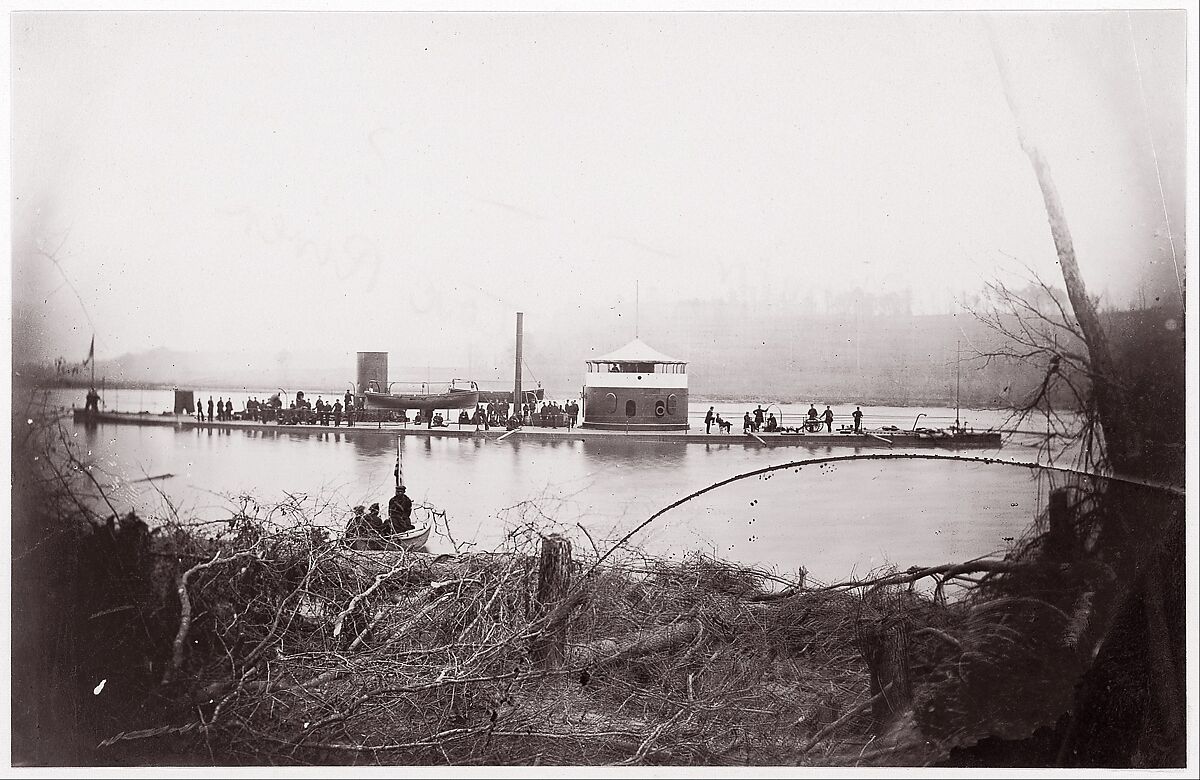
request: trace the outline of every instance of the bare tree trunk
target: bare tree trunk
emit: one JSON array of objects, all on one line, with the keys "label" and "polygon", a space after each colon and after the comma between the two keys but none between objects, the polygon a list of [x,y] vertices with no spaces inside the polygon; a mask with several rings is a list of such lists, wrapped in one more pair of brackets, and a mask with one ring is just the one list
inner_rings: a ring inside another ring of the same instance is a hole
[{"label": "bare tree trunk", "polygon": [[1004,58],[989,26],[988,31],[1006,99],[1015,120],[1020,144],[1030,160],[1042,194],[1067,293],[1089,352],[1093,392],[1104,437],[1109,465],[1119,474],[1130,473],[1132,462],[1129,432],[1123,414],[1121,394],[1107,339],[1101,326],[1095,306],[1088,294],[1080,272],[1062,204],[1047,163],[1039,150],[1026,136],[1010,82]]},{"label": "bare tree trunk", "polygon": [[[1155,544],[1164,535],[1172,534],[1168,503],[1132,493],[1127,485],[1110,484],[1104,495],[1104,518],[1096,545],[1099,558],[1132,587],[1118,587],[1093,607],[1093,615],[1106,617],[1094,660],[1077,690],[1074,717],[1059,754],[1059,763],[1112,766],[1133,759],[1136,751],[1113,737],[1122,732],[1137,731],[1139,739],[1154,744],[1145,760],[1160,766],[1175,765],[1185,755],[1185,739],[1179,725],[1184,715],[1176,693],[1182,686],[1174,667],[1173,646],[1183,648],[1182,622],[1167,619],[1163,603],[1167,581],[1184,581],[1182,558],[1169,577],[1155,564],[1163,549]],[[1025,133],[1002,53],[989,26],[987,30],[1006,99],[1017,123],[1018,138],[1033,167],[1042,194],[1068,296],[1088,350],[1091,387],[1110,469],[1119,476],[1141,475],[1153,467],[1153,459],[1142,459],[1135,413],[1131,414],[1094,304],[1081,277],[1063,208],[1045,159]],[[1139,726],[1132,724],[1128,713],[1144,705],[1131,703],[1128,691],[1142,691],[1154,689],[1160,711]],[[1055,525],[1055,513],[1064,511],[1062,498],[1051,495],[1051,551],[1066,541]],[[1146,576],[1136,576],[1148,566]]]}]

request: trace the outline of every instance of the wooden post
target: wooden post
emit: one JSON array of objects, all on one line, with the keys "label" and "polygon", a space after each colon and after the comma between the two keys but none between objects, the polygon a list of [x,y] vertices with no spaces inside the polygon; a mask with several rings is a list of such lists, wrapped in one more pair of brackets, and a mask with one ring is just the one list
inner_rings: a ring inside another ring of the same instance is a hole
[{"label": "wooden post", "polygon": [[1048,527],[1045,550],[1047,557],[1055,561],[1066,562],[1075,558],[1075,531],[1073,525],[1074,512],[1069,501],[1069,492],[1065,489],[1059,488],[1051,491],[1049,495],[1048,514]]},{"label": "wooden post", "polygon": [[[572,550],[570,541],[556,533],[543,539],[541,550],[538,576],[537,599],[541,616],[548,615],[566,599],[570,586],[571,576]],[[547,671],[559,670],[563,665],[566,655],[566,645],[568,622],[565,617],[545,627],[531,647],[534,662]]]},{"label": "wooden post", "polygon": [[872,713],[876,734],[880,733],[909,705],[911,698],[911,685],[908,658],[908,632],[905,620],[901,619],[873,620],[860,627],[861,650],[870,672],[870,694],[873,700]]}]

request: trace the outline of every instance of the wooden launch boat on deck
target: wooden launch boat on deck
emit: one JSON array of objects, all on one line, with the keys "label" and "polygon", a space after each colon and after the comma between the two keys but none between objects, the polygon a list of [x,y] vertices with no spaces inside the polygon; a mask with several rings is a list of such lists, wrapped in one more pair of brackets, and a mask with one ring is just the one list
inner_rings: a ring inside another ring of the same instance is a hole
[{"label": "wooden launch boat on deck", "polygon": [[366,390],[363,394],[369,407],[397,410],[413,409],[428,412],[440,409],[474,409],[479,405],[480,391],[452,387],[445,393],[410,393],[406,394],[388,393]]}]

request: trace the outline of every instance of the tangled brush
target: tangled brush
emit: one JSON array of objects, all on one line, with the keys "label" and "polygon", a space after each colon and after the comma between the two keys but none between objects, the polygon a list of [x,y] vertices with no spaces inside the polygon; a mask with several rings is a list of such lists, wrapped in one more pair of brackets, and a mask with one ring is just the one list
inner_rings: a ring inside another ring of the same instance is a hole
[{"label": "tangled brush", "polygon": [[[766,586],[766,574],[696,555],[675,563],[640,557],[593,568],[594,556],[573,558],[570,596],[557,612],[539,600],[539,536],[524,528],[499,552],[436,556],[421,552],[354,550],[309,517],[275,513],[239,516],[218,534],[203,536],[176,526],[154,534],[162,614],[178,622],[158,694],[176,703],[171,724],[118,732],[105,745],[153,738],[174,740],[175,751],[216,750],[224,762],[532,764],[792,764],[807,759],[799,747],[865,694],[863,663],[853,646],[858,600],[851,595]],[[551,668],[540,660],[535,648],[562,622],[563,606],[568,617],[561,662]],[[865,744],[868,720],[848,719],[837,734],[844,743]]]}]

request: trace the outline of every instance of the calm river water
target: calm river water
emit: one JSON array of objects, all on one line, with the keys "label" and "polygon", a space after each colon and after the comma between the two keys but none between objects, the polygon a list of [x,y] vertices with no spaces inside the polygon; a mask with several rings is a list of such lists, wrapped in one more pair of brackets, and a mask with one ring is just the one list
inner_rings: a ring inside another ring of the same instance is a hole
[{"label": "calm river water", "polygon": [[[737,481],[674,508],[635,536],[632,542],[654,555],[679,556],[695,550],[788,574],[803,566],[814,581],[831,582],[883,567],[946,563],[1004,551],[1007,537],[1019,536],[1039,509],[1039,486],[1029,469],[992,465],[920,461],[885,461],[806,466]],[[713,435],[711,443],[556,442],[408,437],[401,439],[404,477],[414,501],[445,509],[453,539],[485,550],[497,547],[511,528],[527,522],[569,534],[579,546],[591,545],[581,528],[600,546],[617,539],[657,511],[695,490],[748,471],[807,458],[854,453],[852,448],[767,448],[743,443],[743,437]],[[224,519],[246,494],[265,505],[291,495],[326,508],[330,526],[344,522],[345,512],[354,504],[386,503],[392,492],[396,438],[362,430],[319,433],[281,433],[268,424],[249,432],[118,425],[78,426],[65,422],[78,442],[101,465],[119,501],[149,517],[164,517],[173,510],[195,519]],[[917,414],[926,413],[920,424],[942,425],[954,420],[954,409],[905,409],[865,407],[866,425],[911,427]],[[170,407],[170,391],[108,390],[107,409],[161,411]],[[693,430],[703,431],[702,416],[710,404],[734,421],[754,403],[693,402]],[[1035,461],[1036,451],[1021,443],[1007,442],[1000,451],[963,453]],[[961,416],[978,429],[1002,425],[1003,413],[972,411]],[[52,391],[45,397],[50,406],[83,405],[80,391]],[[446,535],[436,535],[427,546],[435,552],[454,549]],[[783,406],[785,425],[799,418],[803,408]],[[134,480],[168,473],[175,476],[152,483]],[[836,409],[840,423],[853,407]],[[246,394],[233,394],[239,407]]]}]

